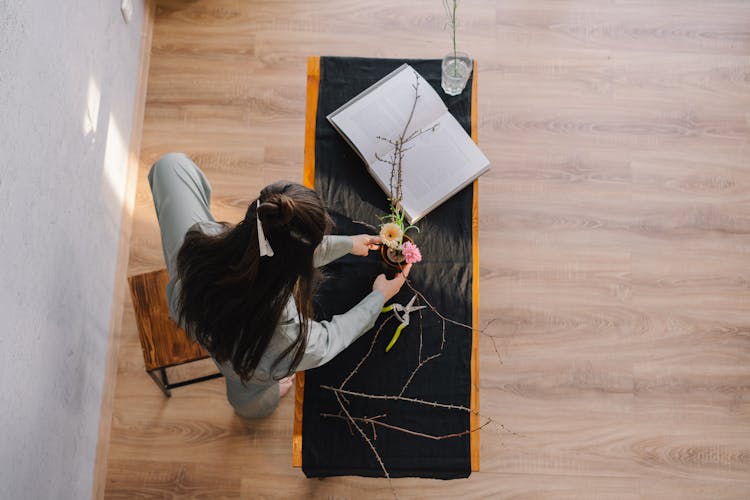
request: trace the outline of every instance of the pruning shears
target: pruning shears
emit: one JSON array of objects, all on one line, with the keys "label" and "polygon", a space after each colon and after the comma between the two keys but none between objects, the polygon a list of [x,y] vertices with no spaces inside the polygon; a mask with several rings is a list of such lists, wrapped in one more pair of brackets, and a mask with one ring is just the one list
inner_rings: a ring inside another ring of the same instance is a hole
[{"label": "pruning shears", "polygon": [[403,329],[410,324],[410,313],[419,310],[423,309],[427,306],[415,306],[413,305],[418,296],[414,294],[414,297],[408,302],[406,306],[396,303],[390,305],[383,308],[381,312],[383,313],[390,312],[400,321],[400,323],[385,350],[387,353],[391,349],[398,339]]}]

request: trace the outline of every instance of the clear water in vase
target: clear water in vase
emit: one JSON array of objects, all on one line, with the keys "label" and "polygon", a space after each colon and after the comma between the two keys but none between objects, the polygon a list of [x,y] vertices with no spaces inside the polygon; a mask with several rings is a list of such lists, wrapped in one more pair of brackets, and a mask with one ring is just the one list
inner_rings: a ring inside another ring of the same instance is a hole
[{"label": "clear water in vase", "polygon": [[450,53],[443,58],[442,65],[442,78],[441,85],[446,94],[453,96],[460,94],[464,89],[471,74],[472,70],[472,60],[466,53],[457,52],[456,54]]}]

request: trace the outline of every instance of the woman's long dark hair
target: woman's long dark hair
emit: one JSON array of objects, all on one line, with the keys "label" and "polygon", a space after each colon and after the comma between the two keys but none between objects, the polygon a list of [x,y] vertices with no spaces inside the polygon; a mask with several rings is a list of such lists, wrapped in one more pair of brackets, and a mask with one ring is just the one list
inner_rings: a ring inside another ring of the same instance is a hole
[{"label": "woman's long dark hair", "polygon": [[[259,198],[259,205],[254,201],[249,206],[244,220],[231,229],[217,236],[210,236],[196,230],[188,232],[177,258],[177,271],[181,280],[178,310],[181,320],[219,363],[228,361],[244,382],[251,378],[272,337],[290,297],[294,299],[300,319],[298,337],[273,363],[274,368],[291,353],[291,360],[287,374],[292,373],[304,354],[312,311],[312,298],[319,274],[313,266],[313,253],[331,227],[331,222],[318,193],[299,184],[281,181],[263,188]],[[263,230],[274,252],[272,257],[260,257],[256,216],[260,218]]]}]

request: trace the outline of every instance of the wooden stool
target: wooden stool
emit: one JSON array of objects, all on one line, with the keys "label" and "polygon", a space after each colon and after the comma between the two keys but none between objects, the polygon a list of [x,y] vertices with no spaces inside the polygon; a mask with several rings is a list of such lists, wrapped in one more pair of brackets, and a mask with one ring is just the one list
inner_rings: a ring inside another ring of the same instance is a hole
[{"label": "wooden stool", "polygon": [[[167,397],[171,397],[171,389],[220,377],[221,372],[175,383],[170,383],[167,377],[167,368],[208,358],[209,354],[196,342],[190,340],[185,331],[176,324],[169,315],[165,288],[169,278],[166,269],[159,270],[129,277],[128,279],[146,371]],[[155,374],[158,370],[160,378]]]}]

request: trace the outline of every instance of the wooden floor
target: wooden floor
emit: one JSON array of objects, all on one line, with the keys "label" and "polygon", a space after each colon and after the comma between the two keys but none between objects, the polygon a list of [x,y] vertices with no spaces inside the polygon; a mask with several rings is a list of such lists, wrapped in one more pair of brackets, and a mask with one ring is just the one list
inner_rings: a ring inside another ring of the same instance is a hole
[{"label": "wooden floor", "polygon": [[[493,166],[480,182],[481,318],[489,326],[480,346],[481,410],[507,428],[482,430],[481,471],[458,481],[403,479],[394,482],[400,498],[699,499],[750,499],[750,40],[750,3],[745,1],[649,0],[473,0],[460,3],[458,46],[478,59],[479,68],[479,142]],[[238,221],[261,187],[278,178],[302,180],[306,58],[309,54],[439,58],[450,49],[440,1],[171,0],[158,3],[155,25],[129,270],[132,274],[163,267],[158,228],[146,180],[147,167],[166,151],[185,151],[205,170],[214,187],[213,211],[219,220]],[[106,498],[390,498],[386,481],[353,477],[310,481],[291,466],[292,398],[286,398],[272,418],[248,423],[234,416],[218,380],[178,390],[166,400],[144,371],[131,304],[126,298],[106,481]]]}]

